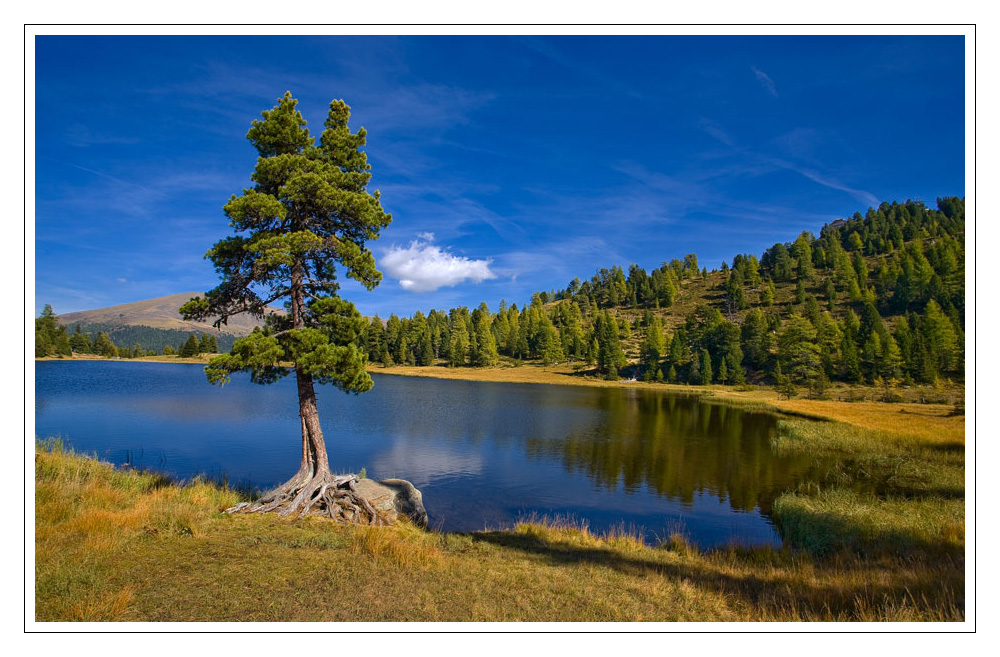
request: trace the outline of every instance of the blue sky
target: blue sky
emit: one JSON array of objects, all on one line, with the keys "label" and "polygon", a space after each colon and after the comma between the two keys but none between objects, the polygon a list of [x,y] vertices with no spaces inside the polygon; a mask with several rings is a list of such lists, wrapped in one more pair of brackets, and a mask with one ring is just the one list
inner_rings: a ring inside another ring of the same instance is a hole
[{"label": "blue sky", "polygon": [[933,206],[936,196],[966,195],[965,43],[963,36],[355,36],[348,37],[184,36],[37,36],[34,44],[35,312],[48,302],[59,314],[215,287],[218,277],[203,255],[213,243],[231,234],[221,206],[248,184],[257,154],[244,137],[251,122],[290,90],[317,137],[331,99],[344,99],[352,108],[351,128],[366,127],[372,180],[394,222],[371,247],[385,279],[373,293],[345,280],[342,294],[367,315],[411,315],[414,311],[526,301],[535,290],[563,289],[574,277],[590,278],[599,268],[636,263],[649,270],[691,252],[711,269],[738,253],[753,253],[883,201],[920,199]]}]

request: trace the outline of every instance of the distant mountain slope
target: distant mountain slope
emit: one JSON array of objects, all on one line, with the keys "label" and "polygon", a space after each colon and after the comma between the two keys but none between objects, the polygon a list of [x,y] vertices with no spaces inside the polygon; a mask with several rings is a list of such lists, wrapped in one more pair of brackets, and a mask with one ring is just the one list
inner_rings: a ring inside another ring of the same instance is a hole
[{"label": "distant mountain slope", "polygon": [[[219,333],[209,322],[184,321],[177,308],[199,293],[189,292],[97,309],[63,314],[59,315],[59,323],[65,326],[79,324],[83,326],[97,325],[108,326],[142,326],[159,329],[203,333]],[[247,315],[231,317],[222,332],[237,336],[247,335],[257,326],[261,326],[263,322]]]}]

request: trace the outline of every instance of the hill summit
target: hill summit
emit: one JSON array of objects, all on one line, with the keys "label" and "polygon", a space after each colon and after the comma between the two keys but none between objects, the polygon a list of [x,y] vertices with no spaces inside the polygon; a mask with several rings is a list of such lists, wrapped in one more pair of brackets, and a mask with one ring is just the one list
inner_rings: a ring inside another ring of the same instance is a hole
[{"label": "hill summit", "polygon": [[[179,307],[193,297],[200,296],[198,292],[189,292],[97,309],[64,314],[59,316],[60,323],[67,326],[78,324],[85,326],[93,325],[112,326],[143,326],[158,329],[205,333],[220,333],[208,322],[185,321],[178,311]],[[254,327],[263,325],[262,321],[248,315],[239,315],[231,318],[221,332],[238,337],[250,334]]]}]

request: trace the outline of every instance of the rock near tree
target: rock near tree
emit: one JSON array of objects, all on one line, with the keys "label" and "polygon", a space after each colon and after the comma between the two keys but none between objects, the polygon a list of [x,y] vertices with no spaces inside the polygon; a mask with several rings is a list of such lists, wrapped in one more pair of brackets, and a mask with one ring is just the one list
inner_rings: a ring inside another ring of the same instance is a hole
[{"label": "rock near tree", "polygon": [[368,479],[360,479],[355,484],[355,494],[364,499],[389,522],[393,522],[401,515],[406,517],[419,526],[424,527],[428,526],[428,516],[422,501],[422,494],[411,482],[400,479],[386,479],[379,482]]}]

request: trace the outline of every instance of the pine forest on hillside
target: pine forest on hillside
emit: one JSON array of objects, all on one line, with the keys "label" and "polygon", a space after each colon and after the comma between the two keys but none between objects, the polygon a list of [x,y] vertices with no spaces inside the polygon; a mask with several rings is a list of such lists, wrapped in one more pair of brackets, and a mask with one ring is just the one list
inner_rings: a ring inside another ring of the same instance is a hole
[{"label": "pine forest on hillside", "polygon": [[[964,381],[965,281],[965,199],[938,198],[936,210],[919,202],[887,203],[824,226],[817,237],[805,231],[789,243],[777,243],[760,255],[738,254],[711,272],[692,254],[670,260],[650,272],[637,265],[599,270],[588,280],[573,279],[564,290],[536,292],[525,306],[502,302],[494,313],[484,302],[471,311],[465,307],[416,313],[411,317],[372,318],[358,340],[371,362],[384,365],[475,367],[515,366],[523,362],[573,363],[575,368],[611,380],[626,378],[689,384],[772,384],[791,397],[800,387],[820,396],[830,382],[883,385]],[[48,306],[36,322],[36,356],[70,356],[72,352],[125,357],[179,353],[228,351],[229,343],[210,344],[216,336],[130,327],[87,327],[62,328]],[[111,335],[112,328],[129,334]]]},{"label": "pine forest on hillside", "polygon": [[650,273],[636,265],[602,269],[585,282],[577,278],[560,291],[537,292],[524,308],[502,302],[495,313],[484,303],[470,312],[466,306],[407,317],[373,318],[362,340],[371,362],[390,364],[490,367],[506,362],[536,361],[547,364],[568,361],[591,367],[606,378],[633,377],[648,380],[696,384],[773,383],[792,395],[798,385],[820,394],[829,381],[875,384],[932,383],[943,378],[964,379],[965,284],[964,279],[965,199],[939,198],[935,210],[919,202],[887,203],[823,227],[819,237],[805,231],[792,242],[775,244],[759,256],[741,253],[711,272],[693,254],[666,262]]}]

